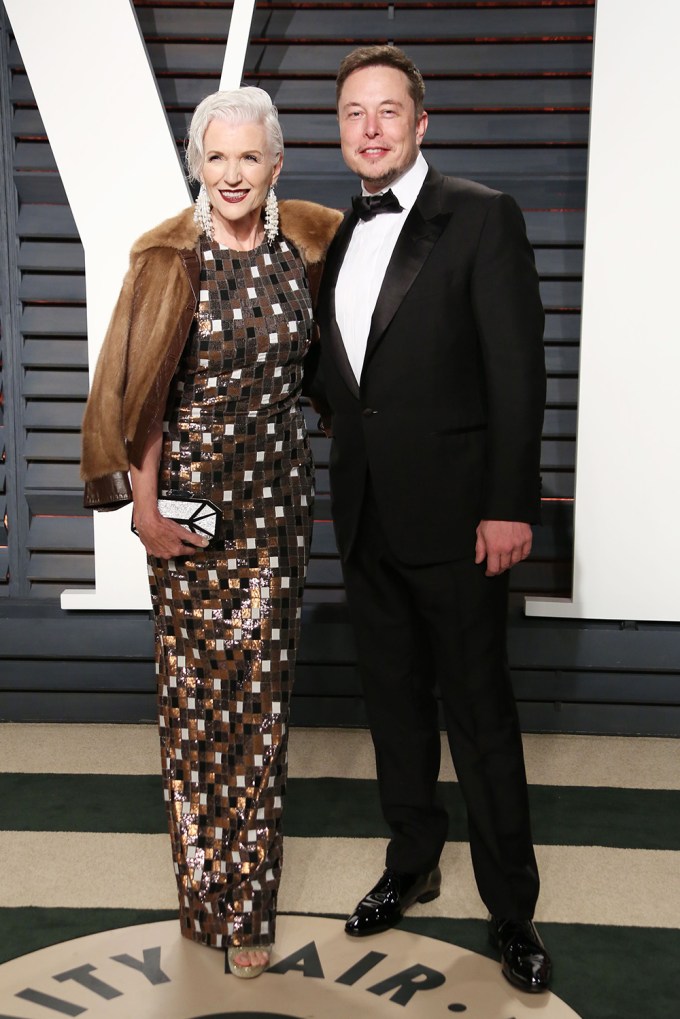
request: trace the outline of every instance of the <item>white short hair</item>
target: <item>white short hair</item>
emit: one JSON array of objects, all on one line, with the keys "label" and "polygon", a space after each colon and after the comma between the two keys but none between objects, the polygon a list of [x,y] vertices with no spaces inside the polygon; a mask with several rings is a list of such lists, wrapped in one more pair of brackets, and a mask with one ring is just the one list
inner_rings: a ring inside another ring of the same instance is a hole
[{"label": "white short hair", "polygon": [[283,155],[284,146],[282,133],[278,118],[278,112],[267,92],[256,86],[245,86],[237,89],[215,92],[204,98],[194,111],[190,125],[185,157],[189,179],[193,181],[199,180],[204,158],[203,140],[206,129],[212,120],[217,119],[234,124],[258,123],[264,126],[273,163]]}]

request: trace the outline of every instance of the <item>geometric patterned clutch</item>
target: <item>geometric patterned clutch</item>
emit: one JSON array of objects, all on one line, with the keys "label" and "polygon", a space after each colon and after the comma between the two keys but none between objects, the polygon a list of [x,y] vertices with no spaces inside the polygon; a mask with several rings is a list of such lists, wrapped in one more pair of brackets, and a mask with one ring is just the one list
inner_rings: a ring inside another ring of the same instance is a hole
[{"label": "geometric patterned clutch", "polygon": [[[214,538],[216,532],[219,510],[217,506],[209,500],[190,496],[173,495],[158,498],[158,509],[162,516],[172,519],[191,532],[209,538]],[[133,532],[137,533],[136,528],[132,525]]]}]

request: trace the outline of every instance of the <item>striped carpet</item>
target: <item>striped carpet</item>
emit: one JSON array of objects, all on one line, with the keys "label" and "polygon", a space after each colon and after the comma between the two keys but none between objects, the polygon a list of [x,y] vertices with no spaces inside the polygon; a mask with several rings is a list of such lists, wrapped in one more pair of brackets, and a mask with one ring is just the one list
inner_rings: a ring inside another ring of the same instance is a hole
[{"label": "striped carpet", "polygon": [[[584,1019],[664,1019],[679,1014],[680,902],[680,742],[666,739],[537,735],[524,737],[542,889],[537,919],[556,962],[554,991]],[[0,961],[91,932],[174,917],[176,896],[158,772],[157,734],[152,726],[11,725],[0,725],[0,849],[4,878],[0,887]],[[385,833],[378,805],[370,740],[363,730],[291,730],[290,781],[285,815],[286,857],[280,900],[281,912],[344,916],[382,870]],[[403,928],[487,955],[482,907],[475,889],[465,837],[464,809],[445,747],[442,771],[443,793],[452,819],[443,861],[444,884],[440,899],[410,911]]]}]

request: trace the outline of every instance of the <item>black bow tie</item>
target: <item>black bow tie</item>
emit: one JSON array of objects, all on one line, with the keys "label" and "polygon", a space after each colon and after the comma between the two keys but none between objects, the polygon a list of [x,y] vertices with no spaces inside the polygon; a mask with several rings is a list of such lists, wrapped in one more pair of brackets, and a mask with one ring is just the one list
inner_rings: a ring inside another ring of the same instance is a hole
[{"label": "black bow tie", "polygon": [[369,220],[373,218],[378,214],[386,212],[398,212],[402,211],[402,207],[391,189],[380,194],[372,196],[365,196],[361,195],[352,197],[352,205],[355,212],[362,220]]}]

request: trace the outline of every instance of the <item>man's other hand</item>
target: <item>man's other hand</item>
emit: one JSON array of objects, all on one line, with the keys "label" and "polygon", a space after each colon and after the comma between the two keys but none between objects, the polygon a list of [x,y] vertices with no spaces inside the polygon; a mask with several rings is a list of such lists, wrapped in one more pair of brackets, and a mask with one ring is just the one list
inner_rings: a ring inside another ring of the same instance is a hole
[{"label": "man's other hand", "polygon": [[532,543],[532,530],[530,524],[523,522],[496,520],[482,520],[477,528],[475,563],[480,564],[486,559],[486,576],[497,576],[524,559],[530,554]]}]

